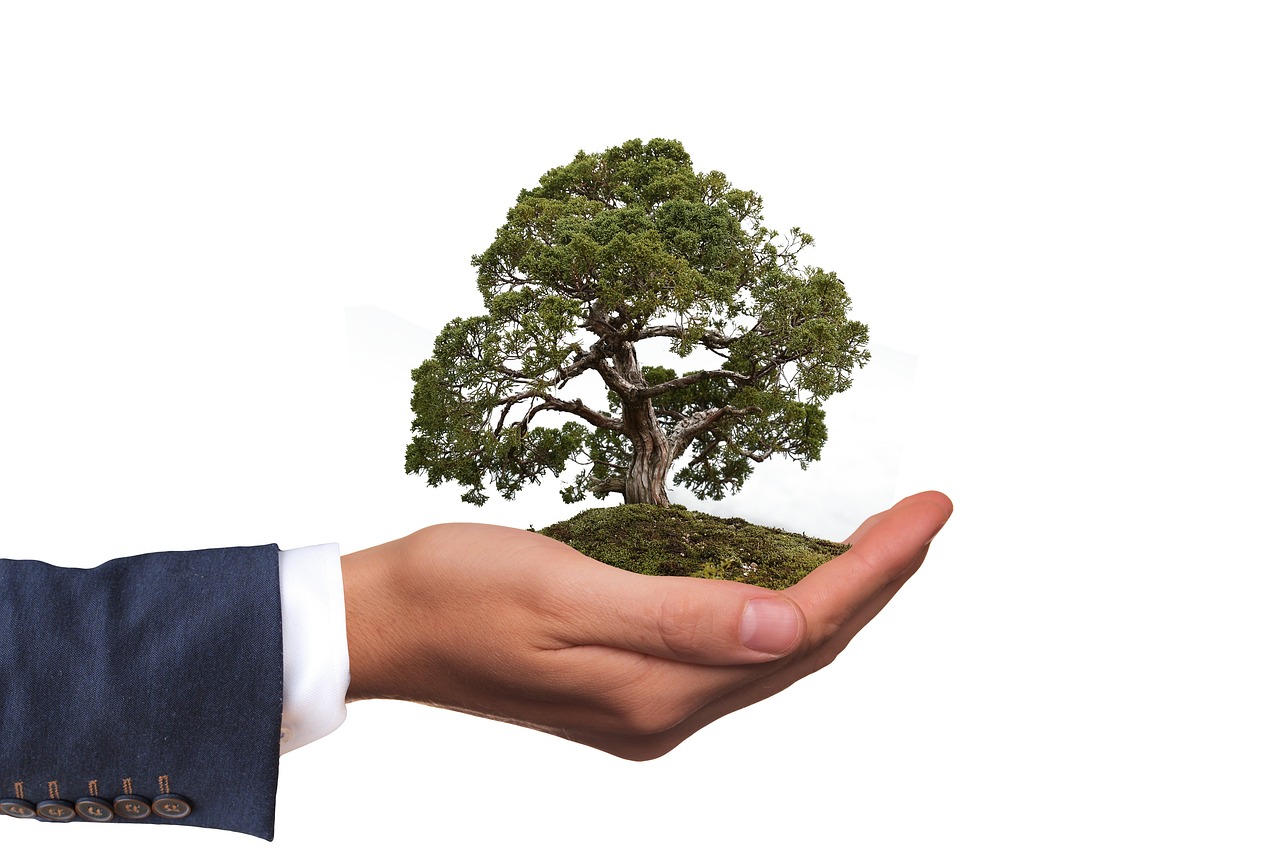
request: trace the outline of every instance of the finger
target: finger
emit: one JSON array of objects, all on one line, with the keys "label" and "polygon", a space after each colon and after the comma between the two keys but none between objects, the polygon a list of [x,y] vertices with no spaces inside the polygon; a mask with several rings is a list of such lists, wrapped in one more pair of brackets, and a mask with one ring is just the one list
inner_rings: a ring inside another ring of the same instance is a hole
[{"label": "finger", "polygon": [[888,510],[874,514],[865,519],[853,533],[843,541],[847,544],[852,545],[859,541],[865,533],[876,525],[887,514]]},{"label": "finger", "polygon": [[570,602],[560,602],[561,612],[569,612],[573,618],[559,621],[558,638],[566,644],[607,646],[678,661],[709,665],[739,665],[774,660],[796,649],[807,632],[804,613],[788,595],[744,584],[706,579],[643,576],[604,566],[591,567],[590,581],[574,585],[579,591]]},{"label": "finger", "polygon": [[805,612],[809,629],[808,642],[819,645],[841,631],[853,617],[896,579],[915,570],[922,562],[924,549],[946,522],[952,511],[951,501],[939,492],[926,492],[905,499],[860,528],[849,540],[853,543],[850,550],[816,569],[788,591]]}]

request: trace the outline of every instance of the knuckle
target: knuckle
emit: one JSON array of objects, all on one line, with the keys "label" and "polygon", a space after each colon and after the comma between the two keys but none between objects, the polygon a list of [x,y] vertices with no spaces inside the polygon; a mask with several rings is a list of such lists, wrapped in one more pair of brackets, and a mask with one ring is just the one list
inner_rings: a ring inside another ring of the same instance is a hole
[{"label": "knuckle", "polygon": [[714,620],[705,609],[699,607],[685,596],[669,595],[662,604],[658,624],[659,638],[675,659],[688,659],[704,652],[715,637]]}]

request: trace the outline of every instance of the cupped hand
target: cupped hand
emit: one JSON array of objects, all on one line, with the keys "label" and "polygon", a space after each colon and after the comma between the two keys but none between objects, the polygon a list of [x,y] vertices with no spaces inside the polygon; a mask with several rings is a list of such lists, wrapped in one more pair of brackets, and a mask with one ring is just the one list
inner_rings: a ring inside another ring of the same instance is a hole
[{"label": "cupped hand", "polygon": [[630,759],[661,756],[711,721],[776,693],[831,662],[923,563],[929,544],[951,514],[951,501],[940,493],[926,491],[866,520],[847,540],[852,547],[782,593],[727,581],[643,576],[604,565],[555,540],[525,530],[478,524],[441,524],[342,558],[351,671],[348,699],[391,698],[426,703],[543,730]]}]

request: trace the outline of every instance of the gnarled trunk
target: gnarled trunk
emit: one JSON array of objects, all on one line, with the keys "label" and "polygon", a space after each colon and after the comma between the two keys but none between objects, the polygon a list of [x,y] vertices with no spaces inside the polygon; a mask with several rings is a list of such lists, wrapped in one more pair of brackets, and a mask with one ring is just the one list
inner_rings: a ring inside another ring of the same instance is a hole
[{"label": "gnarled trunk", "polygon": [[672,462],[669,445],[659,432],[658,441],[633,440],[635,453],[624,482],[624,501],[628,504],[640,503],[653,504],[666,507],[670,504],[665,487],[666,477]]},{"label": "gnarled trunk", "polygon": [[623,491],[625,504],[642,503],[666,506],[670,503],[666,493],[665,484],[666,477],[674,461],[673,448],[658,418],[652,402],[646,399],[630,406],[624,405],[622,419],[625,433],[632,443],[634,454],[625,478]]},{"label": "gnarled trunk", "polygon": [[[624,397],[622,401],[623,433],[630,439],[634,452],[624,483],[624,502],[629,504],[640,503],[669,506],[665,485],[666,477],[674,461],[673,448],[664,430],[650,399],[633,398],[629,400]],[[627,380],[635,386],[643,386],[645,381],[632,344],[628,342],[622,344],[614,354],[615,365]]]}]

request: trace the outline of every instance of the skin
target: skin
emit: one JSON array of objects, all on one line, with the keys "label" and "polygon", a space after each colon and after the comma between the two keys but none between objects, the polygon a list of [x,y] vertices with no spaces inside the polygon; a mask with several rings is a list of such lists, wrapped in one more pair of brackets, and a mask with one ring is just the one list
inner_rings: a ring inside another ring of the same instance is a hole
[{"label": "skin", "polygon": [[641,576],[601,564],[556,541],[528,531],[480,524],[441,524],[343,558],[351,679],[348,701],[383,697],[419,702],[538,729],[636,761],[660,757],[713,720],[772,695],[830,663],[921,566],[931,541],[949,518],[953,506],[944,494],[926,491],[867,519],[846,541],[853,546],[783,593],[726,581]]}]

